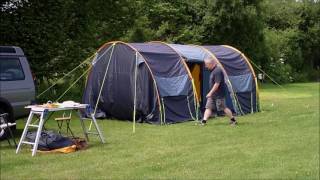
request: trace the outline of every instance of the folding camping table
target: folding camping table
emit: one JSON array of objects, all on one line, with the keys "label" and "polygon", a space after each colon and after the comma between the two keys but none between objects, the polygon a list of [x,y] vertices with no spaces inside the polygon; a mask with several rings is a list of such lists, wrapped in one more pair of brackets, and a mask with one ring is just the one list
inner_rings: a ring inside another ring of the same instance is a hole
[{"label": "folding camping table", "polygon": [[[79,105],[64,107],[50,108],[37,105],[33,105],[25,107],[26,108],[30,109],[30,113],[27,120],[25,127],[19,142],[16,151],[16,153],[18,153],[22,144],[26,144],[33,145],[32,155],[33,157],[36,153],[38,147],[39,141],[41,135],[42,129],[46,120],[46,117],[49,112],[63,111],[72,110],[77,110],[78,114],[85,137],[88,142],[89,140],[88,135],[91,134],[98,135],[102,143],[105,143],[105,141],[101,131],[93,114],[90,114],[91,118],[83,118],[80,111],[83,110],[87,110],[89,109],[89,105],[85,104],[77,104]],[[35,140],[35,142],[30,142],[25,140],[28,130],[29,127],[33,127],[37,128],[37,132]],[[91,129],[86,129],[85,125],[84,120],[88,120],[92,122],[97,132],[93,132],[89,130]],[[34,115],[38,115],[40,116],[38,124],[33,124],[31,123]]]}]

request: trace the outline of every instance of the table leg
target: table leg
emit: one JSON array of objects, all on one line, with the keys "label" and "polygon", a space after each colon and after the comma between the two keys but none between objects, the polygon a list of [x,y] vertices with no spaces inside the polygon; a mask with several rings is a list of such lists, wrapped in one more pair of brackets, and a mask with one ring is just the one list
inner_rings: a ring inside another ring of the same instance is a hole
[{"label": "table leg", "polygon": [[69,131],[71,133],[72,137],[75,137],[70,127],[70,121],[72,120],[66,120],[67,130],[67,134],[69,134]]},{"label": "table leg", "polygon": [[45,112],[42,112],[40,118],[39,126],[37,132],[35,141],[32,154],[33,157],[36,153],[38,146],[39,140],[41,136],[42,129],[44,122],[44,116]]},{"label": "table leg", "polygon": [[16,153],[18,153],[20,149],[22,142],[24,139],[26,135],[28,130],[28,126],[30,123],[33,117],[33,114],[34,116],[32,109],[29,114],[28,118],[26,122],[26,124],[22,134],[16,150]]},{"label": "table leg", "polygon": [[91,116],[91,117],[95,127],[98,132],[99,136],[100,139],[102,143],[105,143],[105,141],[101,131],[97,123],[96,119],[92,113]]},{"label": "table leg", "polygon": [[82,125],[83,132],[87,141],[89,142],[88,134],[84,123],[84,120],[81,115],[80,111],[78,111],[78,115],[80,119],[81,127]]}]

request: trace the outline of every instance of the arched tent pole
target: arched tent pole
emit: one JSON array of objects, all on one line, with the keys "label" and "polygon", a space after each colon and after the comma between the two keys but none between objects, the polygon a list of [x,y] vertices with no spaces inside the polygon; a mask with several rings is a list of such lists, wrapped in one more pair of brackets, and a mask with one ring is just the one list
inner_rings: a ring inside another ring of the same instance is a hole
[{"label": "arched tent pole", "polygon": [[[90,71],[86,77],[85,87],[86,86],[87,86],[88,79],[88,75],[90,74],[92,69],[92,65],[91,64],[90,68],[89,72]],[[111,47],[112,47],[114,46],[110,46],[97,60],[98,61],[103,55],[109,51]],[[89,131],[90,131],[92,126],[92,122],[91,120],[89,127]],[[95,59],[97,56],[98,55],[97,52],[101,49],[98,49],[95,53],[95,57],[96,55]],[[113,44],[111,43],[106,43],[105,45],[109,44]],[[89,113],[91,113],[90,111]],[[95,116],[95,113],[94,114]]]},{"label": "arched tent pole", "polygon": [[[96,112],[98,104],[99,104],[100,96],[101,98],[102,89],[103,89],[106,77],[109,67],[113,53],[114,49],[116,43],[113,43],[112,46],[112,48],[108,63],[107,65],[103,79],[100,90],[99,91],[98,97],[96,101],[96,104],[94,109],[93,116],[95,117]],[[91,124],[92,124],[91,122],[89,130],[90,128],[91,130]]]},{"label": "arched tent pole", "polygon": [[134,80],[134,103],[133,118],[133,133],[135,133],[136,116],[136,102],[137,86],[137,74],[138,66],[137,68],[138,64],[138,53],[136,50],[135,54],[136,58],[135,59],[135,65]]},{"label": "arched tent pole", "polygon": [[148,43],[158,43],[163,44],[167,46],[175,52],[180,57],[180,61],[182,62],[185,67],[187,72],[190,79],[193,79],[192,75],[187,65],[183,59],[179,52],[176,51],[173,47],[166,43],[161,41],[151,41]]},{"label": "arched tent pole", "polygon": [[242,111],[241,107],[238,101],[236,94],[235,94],[231,83],[226,72],[226,71],[221,63],[213,53],[207,49],[201,46],[197,45],[193,45],[193,46],[202,48],[202,49],[210,55],[220,66],[223,72],[227,78],[227,83],[229,84],[229,88],[231,91],[233,97],[236,102],[233,102],[233,104],[235,108],[238,107],[237,109],[239,110],[241,115],[244,114]]},{"label": "arched tent pole", "polygon": [[[200,105],[199,98],[196,92],[195,83],[194,85],[194,80],[190,71],[186,63],[183,59],[180,53],[178,52],[171,46],[167,43],[160,41],[152,41],[149,43],[158,43],[163,44],[167,46],[175,52],[177,53],[177,54],[180,58],[180,60],[184,66],[186,70],[188,75],[191,80],[193,92],[196,102],[195,104],[196,120],[199,121],[198,116],[198,109]],[[191,115],[193,114],[190,111]]]},{"label": "arched tent pole", "polygon": [[[88,75],[86,77],[85,86],[87,86],[88,79]],[[94,55],[96,56],[93,58],[97,58],[97,54],[98,56],[97,52],[100,50],[98,49],[95,53]],[[104,53],[108,52],[110,50],[111,46],[104,52]],[[90,74],[92,69],[92,65],[91,63],[90,68],[91,68],[88,74],[89,74]],[[97,62],[99,59],[98,57],[98,59]],[[100,57],[102,57],[101,55]]]},{"label": "arched tent pole", "polygon": [[108,42],[104,44],[100,47],[98,48],[97,52],[98,52],[104,48],[108,45],[113,44],[122,43],[122,41],[112,41]]},{"label": "arched tent pole", "polygon": [[143,60],[145,63],[151,75],[155,89],[157,97],[159,109],[160,117],[161,124],[163,121],[162,117],[162,113],[161,102],[160,97],[158,89],[157,84],[155,80],[155,78],[149,65],[145,58],[136,48],[129,44],[124,42],[119,41],[117,42],[125,45],[126,45],[139,54],[143,59]]},{"label": "arched tent pole", "polygon": [[[104,44],[103,43],[103,47],[107,47],[105,46],[115,43],[119,42],[117,41],[110,41],[112,42],[108,42]],[[97,56],[98,55],[97,52],[98,52],[103,48],[101,47],[97,49],[94,55]],[[85,85],[87,85],[88,79],[88,75],[92,72],[90,71],[87,76],[86,78],[86,82]],[[110,47],[104,52],[108,52],[110,50],[111,46]]]},{"label": "arched tent pole", "polygon": [[[112,42],[104,44],[104,48],[107,45],[112,44],[105,52],[105,53],[109,51],[110,47],[112,47],[111,53],[109,59],[105,72],[102,83],[101,87],[99,91],[98,97],[96,101],[96,104],[94,108],[93,117],[95,117],[96,112],[99,102],[101,96],[102,90],[103,89],[106,77],[109,67],[113,53],[116,42]],[[91,130],[92,124],[92,120],[89,126],[89,131]],[[100,48],[97,50],[99,51],[102,49]],[[100,56],[101,58],[104,54],[101,56]]]},{"label": "arched tent pole", "polygon": [[144,56],[135,48],[131,45],[127,43],[120,41],[112,41],[107,43],[106,43],[99,48],[98,51],[99,51],[108,45],[113,44],[123,44],[129,47],[139,55],[141,56],[147,67],[153,80],[153,83],[154,85],[157,98],[159,111],[160,115],[160,119],[162,123],[162,115],[161,104],[158,88],[156,83],[155,78],[149,65]]},{"label": "arched tent pole", "polygon": [[240,54],[244,59],[248,65],[255,80],[256,90],[256,99],[258,99],[258,108],[255,109],[258,111],[260,111],[260,101],[259,92],[259,88],[256,75],[252,66],[248,58],[239,50],[231,46],[227,45],[222,45],[227,48],[232,49]]}]

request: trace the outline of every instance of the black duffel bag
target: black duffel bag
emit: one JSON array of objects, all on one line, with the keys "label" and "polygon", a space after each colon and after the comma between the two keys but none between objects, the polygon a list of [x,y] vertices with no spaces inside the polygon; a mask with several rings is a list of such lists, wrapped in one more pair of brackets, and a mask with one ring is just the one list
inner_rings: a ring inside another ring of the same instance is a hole
[{"label": "black duffel bag", "polygon": [[[38,150],[47,151],[55,149],[57,149],[74,145],[74,143],[71,138],[61,136],[60,134],[53,131],[42,131],[41,136],[39,140],[38,146]],[[37,131],[27,132],[26,139],[30,142],[35,142],[36,132]]]}]

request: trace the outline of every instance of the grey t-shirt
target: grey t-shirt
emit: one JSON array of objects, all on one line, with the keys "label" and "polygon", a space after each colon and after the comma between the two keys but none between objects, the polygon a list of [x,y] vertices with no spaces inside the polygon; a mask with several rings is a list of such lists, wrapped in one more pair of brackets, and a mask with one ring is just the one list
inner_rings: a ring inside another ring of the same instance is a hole
[{"label": "grey t-shirt", "polygon": [[212,70],[210,76],[209,81],[210,91],[215,83],[220,83],[220,84],[218,88],[214,93],[212,97],[215,98],[221,98],[225,97],[225,90],[224,75],[222,70],[220,66],[219,65],[215,65],[217,66]]}]

